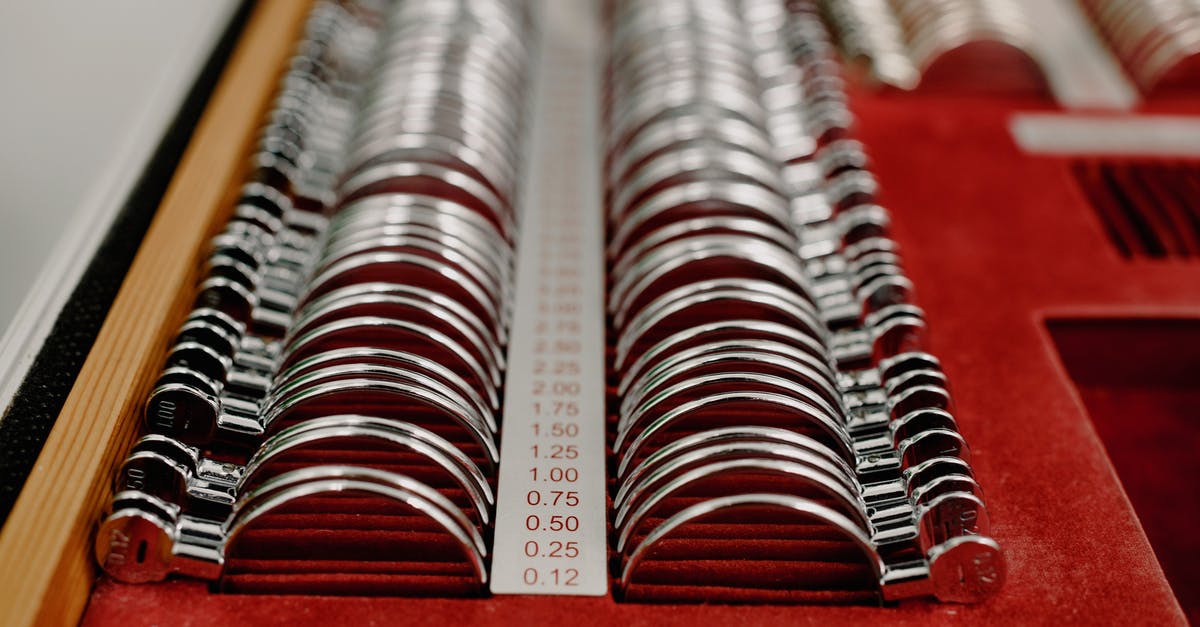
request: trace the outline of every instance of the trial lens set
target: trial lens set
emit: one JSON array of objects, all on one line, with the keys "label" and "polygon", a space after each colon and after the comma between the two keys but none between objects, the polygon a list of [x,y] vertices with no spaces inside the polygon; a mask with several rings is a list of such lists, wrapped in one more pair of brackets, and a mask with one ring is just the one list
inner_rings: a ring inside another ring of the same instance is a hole
[{"label": "trial lens set", "polygon": [[[359,1],[316,2],[254,147],[251,173],[223,230],[213,239],[194,302],[145,405],[145,431],[118,472],[111,508],[96,537],[97,558],[111,578],[134,583],[195,576],[224,591],[478,597],[511,584],[564,595],[594,572],[618,600],[864,603],[924,596],[955,602],[980,602],[1001,587],[1005,569],[938,359],[926,350],[925,326],[862,143],[856,139],[826,3],[792,0],[624,0],[605,5],[600,41],[564,37],[559,24],[519,0]],[[597,85],[590,139],[567,121],[538,133],[531,110],[558,62]],[[603,232],[588,251],[587,221],[565,220],[566,244],[522,264],[562,207],[525,205],[564,185],[591,199]],[[557,165],[529,159],[537,142],[574,141],[567,152],[595,173],[595,187],[530,171]],[[540,489],[502,480],[507,438],[533,438],[517,475]],[[517,269],[556,274],[576,262],[594,269],[544,289]],[[529,392],[537,399],[519,433],[504,407]],[[589,315],[606,321],[603,347],[576,342]],[[562,46],[595,47],[595,59],[545,52],[551,36]],[[577,333],[514,343],[514,328]],[[517,511],[522,534],[497,531],[497,522]],[[588,290],[604,295],[595,301],[552,299]],[[502,569],[510,552],[531,565]],[[597,391],[598,402],[581,402],[580,386]],[[537,392],[508,388],[518,378]]]}]

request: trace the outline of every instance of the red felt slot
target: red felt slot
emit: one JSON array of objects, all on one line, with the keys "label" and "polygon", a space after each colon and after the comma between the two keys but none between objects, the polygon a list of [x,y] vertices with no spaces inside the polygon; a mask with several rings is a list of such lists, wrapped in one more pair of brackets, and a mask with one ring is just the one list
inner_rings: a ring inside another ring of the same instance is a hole
[{"label": "red felt slot", "polygon": [[1194,532],[1196,520],[1200,520],[1200,499],[1196,498],[1195,478],[1200,477],[1200,338],[1200,319],[1091,319],[1055,320],[1048,322],[1054,341],[1109,455],[1171,585],[1193,624],[1200,622],[1200,576],[1194,567],[1194,558],[1200,555],[1200,540]]}]

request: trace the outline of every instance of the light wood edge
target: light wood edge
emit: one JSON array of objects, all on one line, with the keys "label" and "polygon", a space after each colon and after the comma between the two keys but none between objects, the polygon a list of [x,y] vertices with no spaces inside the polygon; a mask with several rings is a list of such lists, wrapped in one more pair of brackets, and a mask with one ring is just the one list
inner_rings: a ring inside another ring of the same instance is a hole
[{"label": "light wood edge", "polygon": [[198,261],[208,238],[223,222],[245,174],[248,150],[304,23],[311,2],[296,0],[265,0],[255,8],[183,156],[138,253],[38,459],[0,535],[0,626],[77,623],[86,605],[96,571],[93,553],[93,534],[112,493],[112,475],[140,429],[140,409],[161,364],[169,342],[190,305]]}]

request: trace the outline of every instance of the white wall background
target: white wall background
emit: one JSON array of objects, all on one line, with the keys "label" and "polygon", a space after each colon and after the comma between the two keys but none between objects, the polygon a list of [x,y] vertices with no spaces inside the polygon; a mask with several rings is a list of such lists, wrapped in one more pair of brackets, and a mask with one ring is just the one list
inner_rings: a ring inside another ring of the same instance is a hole
[{"label": "white wall background", "polygon": [[134,184],[236,8],[236,0],[19,0],[0,3],[0,334],[0,410],[7,407],[10,397],[108,226]]}]

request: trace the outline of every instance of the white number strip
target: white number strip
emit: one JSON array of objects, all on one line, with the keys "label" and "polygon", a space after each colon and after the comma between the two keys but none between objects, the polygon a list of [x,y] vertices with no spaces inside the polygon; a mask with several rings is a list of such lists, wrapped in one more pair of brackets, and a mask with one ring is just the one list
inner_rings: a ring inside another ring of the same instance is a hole
[{"label": "white number strip", "polygon": [[528,118],[532,131],[524,184],[516,293],[504,407],[496,524],[490,590],[496,594],[599,595],[607,594],[606,542],[604,361],[602,231],[597,132],[599,86],[597,17],[589,0],[544,0],[538,4],[541,35],[534,87],[534,102]]},{"label": "white number strip", "polygon": [[1128,155],[1172,157],[1200,157],[1200,117],[1156,115],[1116,116],[1029,113],[1014,115],[1010,121],[1010,131],[1019,147],[1028,153],[1062,155]]}]

